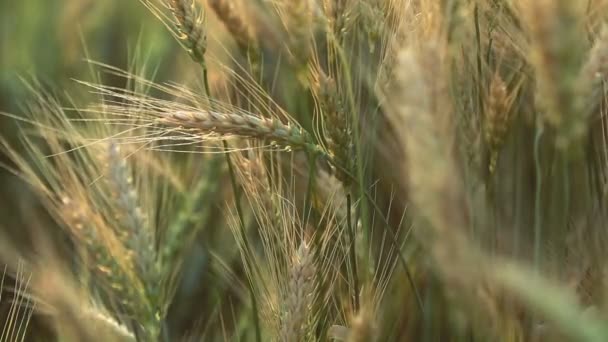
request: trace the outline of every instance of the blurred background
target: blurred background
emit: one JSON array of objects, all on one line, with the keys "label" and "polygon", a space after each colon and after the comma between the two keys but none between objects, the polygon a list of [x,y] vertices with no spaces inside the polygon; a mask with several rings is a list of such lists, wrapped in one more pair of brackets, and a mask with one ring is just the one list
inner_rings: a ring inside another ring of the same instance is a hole
[{"label": "blurred background", "polygon": [[[103,0],[44,0],[12,1],[2,0],[0,6],[0,111],[17,115],[23,113],[28,101],[33,95],[24,82],[39,82],[43,90],[65,97],[66,93],[81,106],[86,104],[88,94],[74,80],[92,80],[94,71],[86,60],[90,59],[126,70],[136,60],[147,62],[150,73],[155,72],[155,80],[186,82],[184,65],[190,62],[168,31],[137,1]],[[6,171],[2,169],[0,179],[0,222],[10,230],[23,231],[22,229],[10,229],[21,225],[20,218],[28,208],[24,203],[28,203],[26,188]],[[11,141],[16,139],[15,120],[2,116],[0,120],[0,136]],[[125,81],[101,75],[101,82],[116,86]]]}]

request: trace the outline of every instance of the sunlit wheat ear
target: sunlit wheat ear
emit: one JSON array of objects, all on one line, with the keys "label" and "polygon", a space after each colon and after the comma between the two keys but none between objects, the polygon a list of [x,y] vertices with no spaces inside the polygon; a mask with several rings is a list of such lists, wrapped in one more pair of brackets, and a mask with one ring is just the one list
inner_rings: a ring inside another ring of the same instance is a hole
[{"label": "sunlit wheat ear", "polygon": [[289,279],[288,283],[281,307],[281,315],[278,336],[280,341],[302,341],[306,336],[311,317],[311,308],[315,294],[315,268],[312,251],[306,242],[302,242],[292,262],[291,268],[288,275]]},{"label": "sunlit wheat ear", "polygon": [[583,20],[585,7],[580,2],[565,0],[524,1],[521,5],[521,16],[529,29],[530,39],[530,61],[534,68],[537,86],[537,92],[536,99],[543,118],[557,133],[556,144],[558,148],[566,149],[573,143],[578,142],[586,134],[587,126],[587,117],[583,110],[578,81],[579,71],[583,64],[585,47],[581,38],[584,34]]}]

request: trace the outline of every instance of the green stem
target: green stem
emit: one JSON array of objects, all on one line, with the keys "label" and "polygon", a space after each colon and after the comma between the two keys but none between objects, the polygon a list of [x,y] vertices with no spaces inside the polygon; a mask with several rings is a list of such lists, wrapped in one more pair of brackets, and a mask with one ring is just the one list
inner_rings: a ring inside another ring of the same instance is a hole
[{"label": "green stem", "polygon": [[357,268],[356,249],[356,228],[352,225],[351,208],[351,195],[350,193],[346,195],[347,205],[347,221],[348,231],[350,235],[350,256],[352,264],[353,279],[354,293],[354,306],[355,312],[358,312],[360,307],[359,300],[359,281]]}]

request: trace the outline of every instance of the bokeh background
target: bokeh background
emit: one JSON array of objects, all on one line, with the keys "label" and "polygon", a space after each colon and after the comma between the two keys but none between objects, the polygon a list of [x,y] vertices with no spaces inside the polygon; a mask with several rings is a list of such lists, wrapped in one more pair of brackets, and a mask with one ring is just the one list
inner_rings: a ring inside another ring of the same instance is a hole
[{"label": "bokeh background", "polygon": [[[73,80],[90,80],[98,76],[87,61],[89,59],[127,70],[136,61],[141,62],[146,61],[151,72],[155,72],[155,79],[185,82],[187,73],[183,67],[188,61],[173,38],[161,24],[137,1],[107,0],[102,1],[88,0],[41,0],[15,1],[1,0],[0,8],[0,111],[20,116],[34,94],[25,84],[39,82],[42,89],[62,97],[67,93],[80,106],[86,104],[88,93]],[[0,210],[1,224],[8,226],[19,225],[19,220],[23,218],[23,200],[28,196],[26,187],[3,169],[0,180],[1,198]],[[0,123],[2,137],[11,141],[16,139],[15,120],[2,116]],[[117,86],[124,81],[101,75],[102,82]]]}]

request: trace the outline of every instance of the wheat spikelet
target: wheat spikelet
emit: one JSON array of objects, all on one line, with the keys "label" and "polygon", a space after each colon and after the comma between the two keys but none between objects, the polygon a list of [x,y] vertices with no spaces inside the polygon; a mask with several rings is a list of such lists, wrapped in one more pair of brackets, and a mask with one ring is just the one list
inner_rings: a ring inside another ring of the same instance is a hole
[{"label": "wheat spikelet", "polygon": [[278,333],[278,341],[302,341],[306,336],[309,317],[312,302],[314,298],[315,282],[314,283],[315,270],[313,258],[313,254],[306,242],[302,242],[299,247],[290,270],[289,280],[285,295],[281,316],[279,332]]},{"label": "wheat spikelet", "polygon": [[488,96],[484,113],[486,116],[484,119],[484,137],[489,150],[490,156],[489,166],[490,174],[494,172],[499,152],[510,127],[512,116],[510,109],[507,88],[499,74],[495,74],[490,83]]},{"label": "wheat spikelet", "polygon": [[[117,237],[113,236],[110,228],[104,226],[103,220],[96,213],[91,213],[82,200],[77,202],[72,200],[67,196],[63,196],[60,211],[64,221],[68,226],[78,242],[83,243],[88,253],[85,262],[92,273],[95,284],[106,290],[110,296],[111,300],[115,301],[125,308],[128,313],[140,317],[148,316],[148,305],[143,301],[139,290],[145,286],[134,272],[134,255],[124,247]],[[106,325],[100,322],[102,328]],[[95,317],[88,318],[96,321]]]},{"label": "wheat spikelet", "polygon": [[168,4],[177,22],[177,29],[181,34],[180,39],[190,54],[194,61],[204,65],[204,57],[206,50],[206,32],[205,32],[203,16],[197,10],[195,0],[168,0]]}]

